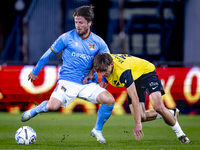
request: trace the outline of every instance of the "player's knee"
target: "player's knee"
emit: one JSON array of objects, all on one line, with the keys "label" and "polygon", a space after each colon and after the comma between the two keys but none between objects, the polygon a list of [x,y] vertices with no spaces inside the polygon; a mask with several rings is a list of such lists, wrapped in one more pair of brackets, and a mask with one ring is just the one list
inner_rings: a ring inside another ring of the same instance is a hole
[{"label": "player's knee", "polygon": [[164,111],[164,108],[160,106],[158,106],[153,109],[158,113],[162,115]]},{"label": "player's knee", "polygon": [[104,105],[105,104],[111,105],[115,104],[115,100],[113,96],[110,94],[106,96],[105,96],[102,101]]},{"label": "player's knee", "polygon": [[115,100],[113,96],[109,96],[108,98],[107,96],[107,102],[111,105],[115,104]]},{"label": "player's knee", "polygon": [[97,102],[101,104],[113,105],[115,103],[115,99],[114,98],[109,92],[105,91],[101,93],[97,96]]}]

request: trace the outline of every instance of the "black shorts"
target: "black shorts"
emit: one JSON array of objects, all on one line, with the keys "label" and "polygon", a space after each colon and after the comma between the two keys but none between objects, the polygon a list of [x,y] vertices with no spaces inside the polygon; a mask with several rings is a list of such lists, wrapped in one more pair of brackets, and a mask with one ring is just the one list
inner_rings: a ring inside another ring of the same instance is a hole
[{"label": "black shorts", "polygon": [[[145,103],[146,93],[147,91],[149,95],[154,92],[159,91],[161,91],[161,94],[164,95],[165,93],[160,79],[158,79],[158,77],[155,71],[154,71],[152,72],[151,72],[147,74],[143,75],[134,81],[135,83],[137,94],[139,98],[139,102],[141,102]],[[132,104],[131,98],[128,96],[129,105],[130,104]]]}]

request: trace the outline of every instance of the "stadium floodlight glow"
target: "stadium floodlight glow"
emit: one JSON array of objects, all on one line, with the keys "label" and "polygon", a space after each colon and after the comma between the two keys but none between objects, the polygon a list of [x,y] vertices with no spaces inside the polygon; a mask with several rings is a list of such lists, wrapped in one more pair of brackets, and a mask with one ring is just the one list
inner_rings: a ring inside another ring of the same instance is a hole
[{"label": "stadium floodlight glow", "polygon": [[16,0],[15,4],[14,5],[15,10],[18,11],[23,11],[25,8],[25,2],[22,0]]}]

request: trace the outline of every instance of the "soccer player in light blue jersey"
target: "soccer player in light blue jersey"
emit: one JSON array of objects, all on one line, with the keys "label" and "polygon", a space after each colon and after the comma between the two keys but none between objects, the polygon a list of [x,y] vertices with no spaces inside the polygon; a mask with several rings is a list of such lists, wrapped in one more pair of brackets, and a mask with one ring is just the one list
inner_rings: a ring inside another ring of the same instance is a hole
[{"label": "soccer player in light blue jersey", "polygon": [[[57,86],[51,95],[49,101],[43,101],[40,105],[33,108],[23,113],[21,117],[21,121],[25,122],[40,113],[58,110],[61,106],[66,107],[77,97],[81,98],[88,101],[98,104],[102,104],[98,111],[99,120],[94,129],[92,130],[91,135],[97,138],[98,143],[106,143],[102,133],[102,129],[103,125],[110,116],[114,105],[115,101],[112,95],[106,90],[98,85],[98,81],[97,74],[95,78],[90,78],[89,73],[91,71],[92,67],[93,60],[96,55],[100,53],[110,53],[108,47],[104,41],[98,36],[90,31],[90,27],[94,18],[93,6],[83,6],[75,9],[73,16],[75,21],[75,29],[71,31],[65,33],[60,36],[44,54],[40,59],[35,67],[28,76],[28,80],[32,82],[36,80],[38,74],[45,64],[49,61],[51,57],[62,51],[62,55],[63,63],[59,73],[59,77],[57,82]],[[82,80],[90,79],[88,84],[84,84]]]}]

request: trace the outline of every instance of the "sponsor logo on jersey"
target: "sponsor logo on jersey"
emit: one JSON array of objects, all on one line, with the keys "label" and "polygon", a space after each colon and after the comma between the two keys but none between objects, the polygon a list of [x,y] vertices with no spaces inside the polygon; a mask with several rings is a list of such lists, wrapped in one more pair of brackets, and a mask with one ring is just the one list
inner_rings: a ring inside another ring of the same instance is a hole
[{"label": "sponsor logo on jersey", "polygon": [[72,52],[72,55],[73,57],[82,58],[86,60],[91,60],[95,57],[93,56],[92,56],[84,54]]},{"label": "sponsor logo on jersey", "polygon": [[91,50],[95,50],[95,44],[89,43],[89,49]]}]

